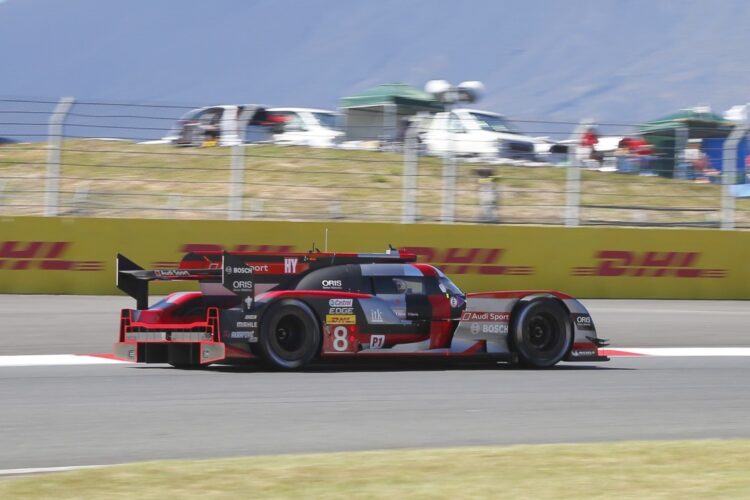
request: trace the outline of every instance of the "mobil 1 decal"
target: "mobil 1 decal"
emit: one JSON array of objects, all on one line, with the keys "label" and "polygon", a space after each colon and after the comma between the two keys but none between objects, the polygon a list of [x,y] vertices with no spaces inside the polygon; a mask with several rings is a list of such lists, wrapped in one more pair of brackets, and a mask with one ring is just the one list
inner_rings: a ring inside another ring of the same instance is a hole
[{"label": "mobil 1 decal", "polygon": [[222,285],[239,296],[242,300],[243,311],[247,312],[252,309],[254,298],[254,273],[253,268],[247,265],[243,259],[237,256],[224,252],[222,262]]}]

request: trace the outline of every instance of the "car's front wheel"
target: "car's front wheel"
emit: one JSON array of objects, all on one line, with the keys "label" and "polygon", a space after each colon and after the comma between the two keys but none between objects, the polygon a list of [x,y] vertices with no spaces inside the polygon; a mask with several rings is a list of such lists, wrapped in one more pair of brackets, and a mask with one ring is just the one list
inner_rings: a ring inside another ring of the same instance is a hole
[{"label": "car's front wheel", "polygon": [[288,300],[272,305],[262,318],[259,342],[259,347],[263,359],[274,367],[288,370],[302,367],[314,359],[319,352],[322,335],[317,319],[311,309],[304,303],[294,300]]},{"label": "car's front wheel", "polygon": [[567,354],[573,340],[573,331],[568,312],[557,300],[550,298],[539,298],[533,300],[520,303],[514,314],[509,334],[509,338],[511,346],[518,356],[520,365],[536,368],[546,368],[555,365]]}]

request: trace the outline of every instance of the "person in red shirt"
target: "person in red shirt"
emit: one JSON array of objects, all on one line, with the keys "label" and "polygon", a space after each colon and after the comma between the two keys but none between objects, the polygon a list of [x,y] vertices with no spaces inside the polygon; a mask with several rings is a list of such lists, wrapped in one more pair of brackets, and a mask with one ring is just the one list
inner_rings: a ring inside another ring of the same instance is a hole
[{"label": "person in red shirt", "polygon": [[593,148],[598,142],[598,138],[596,133],[594,129],[590,127],[583,135],[581,139],[581,145],[587,147]]}]

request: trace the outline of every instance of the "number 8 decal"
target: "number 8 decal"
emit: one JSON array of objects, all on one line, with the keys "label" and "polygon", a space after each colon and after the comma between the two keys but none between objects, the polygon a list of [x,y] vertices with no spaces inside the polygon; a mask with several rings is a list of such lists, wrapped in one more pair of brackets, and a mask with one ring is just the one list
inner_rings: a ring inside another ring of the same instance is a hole
[{"label": "number 8 decal", "polygon": [[333,333],[333,349],[339,352],[347,351],[349,347],[348,334],[348,329],[344,326],[339,325],[334,328]]}]

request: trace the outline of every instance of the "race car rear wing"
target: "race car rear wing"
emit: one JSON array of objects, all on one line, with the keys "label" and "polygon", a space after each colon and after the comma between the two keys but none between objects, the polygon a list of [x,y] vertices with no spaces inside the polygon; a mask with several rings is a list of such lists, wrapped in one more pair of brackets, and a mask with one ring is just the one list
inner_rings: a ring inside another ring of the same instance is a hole
[{"label": "race car rear wing", "polygon": [[[146,270],[119,253],[116,259],[116,286],[136,300],[138,309],[148,309],[149,281],[199,281],[203,283],[221,283],[223,287],[245,300],[254,294],[254,283],[260,283],[270,286],[285,286],[310,270],[328,266],[345,264],[384,263],[404,263],[416,261],[416,255],[391,249],[385,253],[330,253],[315,251],[303,253],[241,252],[212,251],[208,252],[190,252],[184,255],[177,268]],[[243,284],[240,288],[235,284]]]},{"label": "race car rear wing", "polygon": [[172,281],[185,280],[215,282],[222,282],[222,272],[221,268],[203,269],[162,269],[146,270],[122,255],[117,253],[116,264],[116,286],[136,300],[137,309],[148,309],[149,281]]},{"label": "race car rear wing", "polygon": [[185,280],[221,283],[226,289],[240,297],[245,307],[249,309],[253,302],[255,289],[254,271],[243,258],[224,252],[221,256],[221,266],[207,269],[164,269],[146,270],[119,253],[116,259],[116,286],[136,300],[136,308],[140,310],[148,309],[148,290],[150,281],[176,281]]}]

